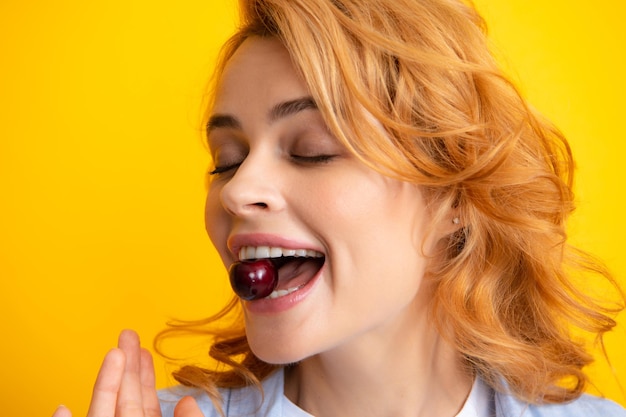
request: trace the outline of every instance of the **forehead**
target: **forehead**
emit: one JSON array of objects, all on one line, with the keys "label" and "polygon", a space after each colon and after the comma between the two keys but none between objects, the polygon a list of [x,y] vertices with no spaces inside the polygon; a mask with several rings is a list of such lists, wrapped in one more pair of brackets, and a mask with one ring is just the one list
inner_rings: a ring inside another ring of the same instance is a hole
[{"label": "forehead", "polygon": [[227,63],[219,83],[216,87],[214,110],[219,112],[226,111],[231,112],[240,109],[242,105],[260,104],[259,101],[272,106],[277,102],[309,95],[305,84],[294,68],[290,55],[280,41],[275,38],[252,37],[243,42]]}]

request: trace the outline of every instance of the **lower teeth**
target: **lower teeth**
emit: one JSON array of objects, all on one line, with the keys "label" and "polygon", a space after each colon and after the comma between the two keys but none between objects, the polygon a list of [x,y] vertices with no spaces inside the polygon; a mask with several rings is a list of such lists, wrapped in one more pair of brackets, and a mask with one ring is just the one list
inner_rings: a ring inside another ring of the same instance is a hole
[{"label": "lower teeth", "polygon": [[301,286],[285,289],[287,290],[275,290],[266,298],[273,299],[279,298],[294,292],[302,288],[305,285],[299,285]]}]

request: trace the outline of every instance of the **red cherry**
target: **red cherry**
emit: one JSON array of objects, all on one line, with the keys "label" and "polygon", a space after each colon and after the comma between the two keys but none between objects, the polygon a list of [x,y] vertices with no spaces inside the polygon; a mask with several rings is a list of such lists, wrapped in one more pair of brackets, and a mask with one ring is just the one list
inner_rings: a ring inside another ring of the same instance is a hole
[{"label": "red cherry", "polygon": [[229,269],[229,273],[231,286],[237,295],[241,298],[249,301],[264,298],[271,294],[274,290],[278,282],[278,273],[273,263],[268,259],[260,259],[252,261],[243,261],[234,263]]}]

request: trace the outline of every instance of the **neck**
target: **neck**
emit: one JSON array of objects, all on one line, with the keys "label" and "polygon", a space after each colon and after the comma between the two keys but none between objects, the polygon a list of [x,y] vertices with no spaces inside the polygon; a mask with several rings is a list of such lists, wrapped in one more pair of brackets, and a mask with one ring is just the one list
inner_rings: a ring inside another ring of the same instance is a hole
[{"label": "neck", "polygon": [[428,323],[427,314],[419,314],[416,324],[416,314],[405,313],[384,328],[361,336],[335,349],[306,359],[286,371],[285,393],[290,400],[306,411],[318,417],[349,416],[392,416],[396,417],[434,416],[451,417],[456,415],[462,407],[471,389],[472,378],[464,368],[460,358],[453,348],[443,341],[435,329]]}]

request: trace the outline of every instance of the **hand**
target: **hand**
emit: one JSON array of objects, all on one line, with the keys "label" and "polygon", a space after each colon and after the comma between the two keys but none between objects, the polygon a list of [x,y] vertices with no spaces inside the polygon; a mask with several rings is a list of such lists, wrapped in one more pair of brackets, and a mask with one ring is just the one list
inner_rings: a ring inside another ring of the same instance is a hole
[{"label": "hand", "polygon": [[[155,377],[152,357],[149,351],[140,347],[139,338],[134,331],[126,330],[121,332],[118,343],[118,348],[112,349],[105,357],[101,367],[93,390],[93,394],[87,417],[161,417],[160,407],[155,386]],[[176,405],[174,417],[203,417],[194,399],[190,397],[185,397]],[[54,412],[53,417],[71,417],[71,412],[65,406],[61,406]]]}]

